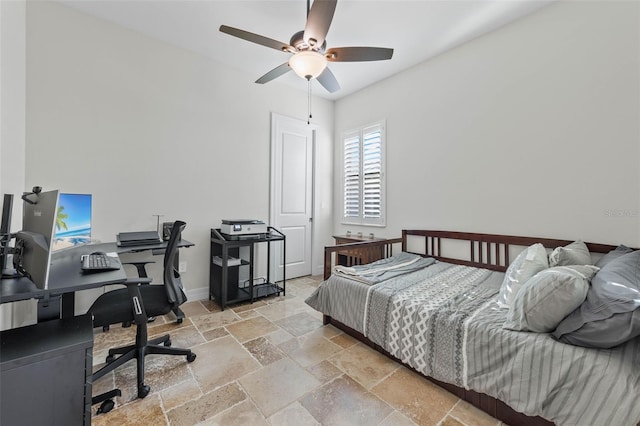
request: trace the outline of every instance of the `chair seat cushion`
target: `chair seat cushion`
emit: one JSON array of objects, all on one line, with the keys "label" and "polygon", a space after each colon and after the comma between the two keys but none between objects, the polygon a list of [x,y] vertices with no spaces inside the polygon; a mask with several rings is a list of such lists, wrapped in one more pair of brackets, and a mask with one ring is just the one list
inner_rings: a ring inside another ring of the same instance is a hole
[{"label": "chair seat cushion", "polygon": [[[132,300],[127,288],[123,288],[107,292],[102,295],[94,302],[89,311],[94,316],[94,327],[109,325],[124,322],[132,322],[134,319]],[[168,303],[166,291],[163,285],[141,285],[139,287],[145,312],[148,317],[164,315],[171,310],[171,305]]]}]

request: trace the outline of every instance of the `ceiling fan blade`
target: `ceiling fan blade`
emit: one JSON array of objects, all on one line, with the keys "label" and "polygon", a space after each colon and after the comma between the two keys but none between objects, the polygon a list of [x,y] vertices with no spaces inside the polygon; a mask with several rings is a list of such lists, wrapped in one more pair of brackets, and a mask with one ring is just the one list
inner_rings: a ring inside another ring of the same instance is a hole
[{"label": "ceiling fan blade", "polygon": [[288,44],[266,37],[246,31],[224,25],[221,25],[219,29],[222,32],[251,42],[282,51],[286,51],[294,53],[296,49]]},{"label": "ceiling fan blade", "polygon": [[327,66],[317,78],[318,81],[328,92],[333,93],[340,89],[339,83],[337,81],[334,75]]},{"label": "ceiling fan blade", "polygon": [[286,73],[291,70],[290,65],[286,62],[268,72],[257,80],[256,79],[255,83],[263,84],[268,82]]},{"label": "ceiling fan blade", "polygon": [[337,0],[314,0],[308,14],[307,21],[304,32],[304,41],[312,47],[317,46],[319,47],[323,45],[335,11]]},{"label": "ceiling fan blade", "polygon": [[393,49],[389,48],[369,47],[340,47],[338,48],[334,48],[328,49],[325,55],[330,62],[348,62],[367,61],[388,60],[392,58],[393,53]]}]

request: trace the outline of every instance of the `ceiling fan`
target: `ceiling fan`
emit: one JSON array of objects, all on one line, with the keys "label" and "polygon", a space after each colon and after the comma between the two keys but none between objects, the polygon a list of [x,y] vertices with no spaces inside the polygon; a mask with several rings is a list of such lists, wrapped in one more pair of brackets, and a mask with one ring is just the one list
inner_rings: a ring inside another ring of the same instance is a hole
[{"label": "ceiling fan", "polygon": [[293,54],[288,61],[280,65],[259,78],[256,83],[264,84],[284,74],[293,69],[299,76],[308,80],[315,79],[328,91],[332,93],[341,89],[334,75],[327,66],[327,62],[352,62],[386,60],[392,59],[393,49],[376,47],[341,47],[326,49],[326,36],[332,21],[336,6],[338,0],[315,0],[310,8],[310,0],[307,0],[307,22],[304,30],[295,33],[291,38],[289,44],[246,31],[224,25],[220,26],[219,31],[254,43]]}]

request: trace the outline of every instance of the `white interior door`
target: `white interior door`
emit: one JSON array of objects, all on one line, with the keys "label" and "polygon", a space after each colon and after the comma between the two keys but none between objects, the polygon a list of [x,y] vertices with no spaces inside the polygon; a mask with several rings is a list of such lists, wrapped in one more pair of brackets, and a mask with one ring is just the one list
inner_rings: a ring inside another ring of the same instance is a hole
[{"label": "white interior door", "polygon": [[[312,194],[313,182],[313,147],[314,127],[303,121],[272,113],[271,172],[271,224],[286,235],[286,279],[312,274],[312,218],[313,198]],[[280,245],[274,242],[276,279],[281,281],[283,260]]]}]

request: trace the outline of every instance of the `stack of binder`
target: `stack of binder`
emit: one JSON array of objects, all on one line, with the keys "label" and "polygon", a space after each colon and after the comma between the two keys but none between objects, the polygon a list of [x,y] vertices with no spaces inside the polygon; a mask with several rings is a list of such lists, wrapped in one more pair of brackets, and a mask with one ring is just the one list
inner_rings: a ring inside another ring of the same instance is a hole
[{"label": "stack of binder", "polygon": [[117,235],[117,246],[120,247],[136,246],[141,245],[150,245],[157,244],[161,242],[158,232],[154,231],[143,231],[139,232],[122,232]]}]

